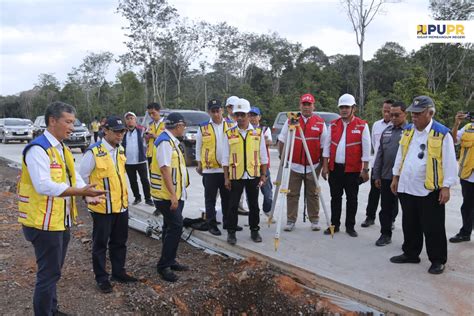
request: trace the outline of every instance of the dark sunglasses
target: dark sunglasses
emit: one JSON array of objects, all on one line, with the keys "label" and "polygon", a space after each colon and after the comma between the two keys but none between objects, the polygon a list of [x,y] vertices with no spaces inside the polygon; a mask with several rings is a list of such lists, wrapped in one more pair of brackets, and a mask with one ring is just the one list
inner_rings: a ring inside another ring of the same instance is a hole
[{"label": "dark sunglasses", "polygon": [[240,117],[245,117],[246,115],[246,113],[238,112],[233,114],[235,115],[233,116]]},{"label": "dark sunglasses", "polygon": [[418,157],[419,159],[423,159],[424,157],[424,152],[426,148],[426,145],[424,144],[420,144],[420,148],[421,152],[419,154],[418,152]]}]

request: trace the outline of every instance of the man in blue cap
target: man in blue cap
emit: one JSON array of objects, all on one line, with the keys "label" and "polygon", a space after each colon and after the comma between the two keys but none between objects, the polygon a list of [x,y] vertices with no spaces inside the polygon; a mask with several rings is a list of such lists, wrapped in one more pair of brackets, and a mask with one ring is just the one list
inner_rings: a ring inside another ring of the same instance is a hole
[{"label": "man in blue cap", "polygon": [[112,280],[121,283],[135,282],[138,280],[125,272],[125,264],[127,248],[126,244],[128,237],[128,191],[125,167],[126,158],[124,148],[120,145],[127,129],[120,117],[114,116],[109,116],[104,125],[104,137],[98,142],[90,146],[85,153],[80,165],[79,172],[85,183],[95,184],[97,188],[107,191],[105,200],[96,205],[88,203],[88,209],[91,214],[93,221],[92,246],[92,256],[93,268],[98,288],[103,293],[112,293],[112,287],[109,280],[109,274],[106,269],[106,257],[107,249],[109,250],[112,272]]},{"label": "man in blue cap", "polygon": [[164,121],[166,130],[159,135],[154,144],[151,166],[151,194],[154,200],[156,209],[162,213],[164,222],[163,227],[162,239],[163,243],[161,256],[157,266],[157,271],[163,279],[169,282],[174,282],[178,280],[178,276],[172,271],[186,271],[190,269],[187,266],[177,263],[176,258],[179,243],[183,227],[183,221],[182,212],[187,195],[187,188],[189,185],[189,177],[185,162],[184,155],[180,147],[178,138],[184,136],[186,125],[184,118],[181,114],[175,112],[169,114]]},{"label": "man in blue cap", "polygon": [[450,187],[457,183],[457,163],[454,148],[453,139],[448,128],[433,119],[435,112],[435,104],[429,96],[418,96],[406,111],[411,113],[413,124],[409,124],[403,132],[393,169],[393,176],[391,187],[393,194],[398,194],[402,209],[402,224],[404,236],[403,254],[390,258],[391,263],[420,263],[419,255],[423,247],[423,237],[425,237],[426,247],[428,257],[432,264],[428,271],[432,274],[443,274],[447,260],[447,241],[445,227],[445,204],[450,200]]},{"label": "man in blue cap", "polygon": [[252,125],[256,128],[260,128],[264,137],[266,146],[266,150],[268,158],[267,176],[267,180],[264,185],[260,188],[263,195],[263,204],[262,209],[265,215],[269,216],[271,210],[272,200],[272,185],[270,175],[270,160],[269,147],[272,143],[272,139],[270,127],[260,125],[261,116],[261,112],[258,107],[252,106],[249,115],[249,120]]}]

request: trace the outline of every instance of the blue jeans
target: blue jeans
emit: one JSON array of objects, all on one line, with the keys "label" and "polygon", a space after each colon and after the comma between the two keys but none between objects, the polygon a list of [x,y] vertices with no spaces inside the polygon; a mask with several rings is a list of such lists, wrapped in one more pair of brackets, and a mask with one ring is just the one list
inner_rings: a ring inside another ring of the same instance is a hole
[{"label": "blue jeans", "polygon": [[36,281],[33,300],[33,307],[35,316],[44,315],[53,315],[57,310],[57,302],[56,285],[61,276],[61,270],[64,263],[68,245],[70,238],[70,234],[69,230],[63,231],[44,231],[37,229],[23,226],[23,232],[26,240],[33,244],[35,252],[37,267]]},{"label": "blue jeans", "polygon": [[177,251],[183,229],[183,221],[182,212],[184,205],[184,201],[180,200],[178,202],[178,208],[175,210],[170,210],[171,201],[167,200],[161,200],[163,201],[154,200],[155,206],[163,215],[163,219],[162,246],[162,251],[160,259],[157,266],[160,271],[177,263],[176,260]]},{"label": "blue jeans", "polygon": [[263,204],[262,209],[264,213],[267,213],[271,211],[272,201],[272,194],[273,196],[272,189],[272,184],[270,175],[270,171],[271,170],[267,169],[266,176],[267,176],[267,180],[263,186],[261,187],[261,191],[263,195]]}]

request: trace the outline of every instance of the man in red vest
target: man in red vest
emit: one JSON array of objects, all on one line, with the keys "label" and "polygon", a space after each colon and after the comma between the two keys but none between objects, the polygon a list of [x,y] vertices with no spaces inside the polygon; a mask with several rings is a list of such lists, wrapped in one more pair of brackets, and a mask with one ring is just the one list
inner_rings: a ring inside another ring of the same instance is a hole
[{"label": "man in red vest", "polygon": [[[327,130],[323,119],[313,113],[315,100],[312,94],[304,94],[300,99],[300,108],[301,114],[298,119],[308,146],[313,165],[310,165],[309,159],[306,156],[299,129],[296,129],[295,142],[294,146],[290,176],[288,186],[290,191],[287,195],[287,224],[284,229],[286,231],[293,231],[298,213],[298,204],[302,182],[304,182],[304,192],[308,206],[308,214],[312,231],[318,231],[321,229],[319,225],[319,197],[313,177],[311,173],[313,168],[317,169],[320,163],[323,145],[327,136]],[[281,132],[278,138],[279,142],[279,152],[282,153],[284,144],[287,140],[289,120],[283,127]]]},{"label": "man in red vest", "polygon": [[[352,237],[357,237],[357,233],[354,228],[358,202],[359,183],[368,181],[369,177],[369,170],[368,166],[370,158],[371,142],[369,129],[366,122],[354,115],[356,102],[354,97],[349,94],[344,94],[339,98],[338,105],[340,114],[340,118],[331,122],[328,139],[324,147],[322,177],[326,180],[329,172],[329,180],[331,199],[331,222],[335,227],[335,232],[339,232],[342,203],[342,196],[345,191],[346,197],[346,218],[345,222],[346,232]],[[329,227],[324,233],[331,234]]]}]

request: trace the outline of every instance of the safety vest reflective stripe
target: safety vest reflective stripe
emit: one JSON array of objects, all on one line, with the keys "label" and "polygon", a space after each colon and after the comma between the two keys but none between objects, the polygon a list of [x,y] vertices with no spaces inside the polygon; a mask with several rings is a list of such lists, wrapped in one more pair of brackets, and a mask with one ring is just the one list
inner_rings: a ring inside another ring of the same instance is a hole
[{"label": "safety vest reflective stripe", "polygon": [[46,210],[45,214],[43,218],[43,230],[48,230],[49,228],[51,219],[52,211],[54,203],[54,197],[48,197],[46,201],[46,205],[45,210]]}]

